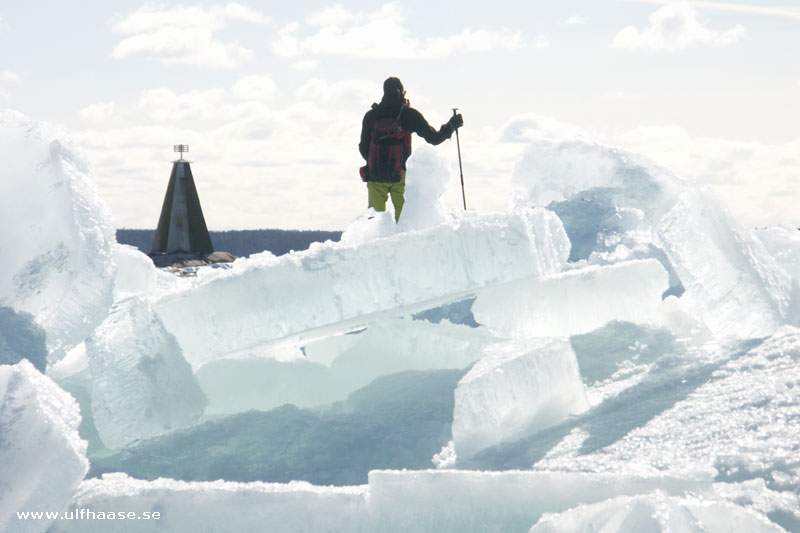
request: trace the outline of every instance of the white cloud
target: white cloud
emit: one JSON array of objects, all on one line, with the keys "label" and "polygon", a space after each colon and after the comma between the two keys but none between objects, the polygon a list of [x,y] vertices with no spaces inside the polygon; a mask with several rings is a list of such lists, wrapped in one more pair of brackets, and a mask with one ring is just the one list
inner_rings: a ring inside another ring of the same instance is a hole
[{"label": "white cloud", "polygon": [[270,20],[260,13],[240,4],[230,3],[223,6],[213,6],[209,8],[180,6],[173,8],[167,8],[161,5],[146,4],[112,24],[115,33],[130,35],[119,42],[112,52],[114,59],[141,58],[160,61],[166,64],[188,64],[214,68],[233,68],[251,61],[254,55],[252,51],[237,44],[221,42],[215,38],[215,32],[223,28],[229,21],[265,24]]},{"label": "white cloud", "polygon": [[87,121],[101,123],[107,121],[113,117],[115,112],[115,106],[114,102],[104,102],[90,105],[80,110],[79,114],[81,118]]},{"label": "white cloud", "polygon": [[309,100],[325,104],[331,102],[348,103],[353,102],[360,110],[364,107],[366,102],[370,102],[382,90],[380,84],[359,80],[349,80],[332,83],[316,78],[310,80],[297,89],[297,95],[300,100]]},{"label": "white cloud", "polygon": [[280,56],[290,57],[300,55],[300,44],[296,34],[300,27],[299,22],[295,21],[288,24],[278,31],[278,40],[273,45],[273,49],[274,53]]},{"label": "white cloud", "polygon": [[6,70],[2,70],[4,71],[0,71],[0,82],[18,82],[22,79],[20,75],[12,71]]},{"label": "white cloud", "polygon": [[317,69],[319,66],[318,62],[313,60],[303,60],[294,63],[291,66],[292,69],[299,72],[309,72]]},{"label": "white cloud", "polygon": [[571,17],[567,19],[565,23],[568,25],[583,25],[587,23],[588,19],[585,17],[576,15]]},{"label": "white cloud", "polygon": [[272,79],[267,76],[259,75],[251,75],[240,79],[234,85],[231,90],[231,94],[236,98],[240,100],[244,100],[265,101],[274,99],[278,93],[278,86]]},{"label": "white cloud", "polygon": [[1,16],[0,17],[0,34],[1,34],[10,29],[10,27],[6,20]]},{"label": "white cloud", "polygon": [[538,49],[542,49],[549,48],[550,44],[548,37],[543,34],[538,36],[537,36],[534,42],[534,46]]},{"label": "white cloud", "polygon": [[313,13],[307,21],[309,25],[322,27],[327,26],[339,26],[347,23],[354,19],[355,16],[345,9],[341,3],[318,12]]},{"label": "white cloud", "polygon": [[791,19],[800,20],[800,8],[783,6],[763,6],[734,3],[707,1],[683,0],[627,0],[632,2],[665,5],[679,3],[685,3],[703,9],[772,16]]},{"label": "white cloud", "polygon": [[124,34],[146,33],[168,26],[173,26],[187,28],[203,28],[211,30],[218,30],[224,27],[227,21],[235,21],[265,24],[269,22],[269,18],[254,10],[241,4],[231,3],[221,6],[212,6],[208,8],[197,6],[179,6],[169,9],[162,5],[146,3],[134,12],[116,21],[113,25],[114,31]]},{"label": "white cloud", "polygon": [[405,59],[442,59],[458,52],[480,52],[498,49],[513,50],[523,47],[523,39],[521,33],[508,30],[496,31],[467,29],[458,34],[447,37],[425,38],[411,37],[408,32],[409,24],[405,23],[409,13],[397,3],[388,3],[380,7],[377,11],[353,13],[338,5],[312,15],[307,22],[315,33],[300,38],[300,25],[296,22],[286,26],[279,33],[279,39],[273,46],[273,50],[278,56],[295,57],[305,54],[320,55],[335,55],[365,58]]},{"label": "white cloud", "polygon": [[640,30],[633,26],[624,27],[614,38],[612,46],[619,48],[632,49],[647,49],[667,51],[675,51],[698,45],[726,46],[735,43],[746,36],[746,30],[741,24],[724,31],[719,31],[706,28],[698,18],[697,12],[689,3],[678,3],[664,6],[649,17],[649,24],[645,29]]}]

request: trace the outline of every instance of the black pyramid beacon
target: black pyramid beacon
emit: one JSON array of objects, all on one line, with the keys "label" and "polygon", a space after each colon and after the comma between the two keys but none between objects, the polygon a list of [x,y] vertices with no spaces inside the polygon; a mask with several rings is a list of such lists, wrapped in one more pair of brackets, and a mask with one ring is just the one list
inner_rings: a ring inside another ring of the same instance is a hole
[{"label": "black pyramid beacon", "polygon": [[189,151],[188,145],[174,145],[174,151],[180,153],[180,159],[173,161],[172,169],[160,216],[151,249],[150,256],[159,267],[175,263],[183,263],[185,267],[188,261],[198,261],[202,263],[225,262],[235,259],[225,252],[215,253],[204,217],[189,161],[183,159],[183,153]]}]

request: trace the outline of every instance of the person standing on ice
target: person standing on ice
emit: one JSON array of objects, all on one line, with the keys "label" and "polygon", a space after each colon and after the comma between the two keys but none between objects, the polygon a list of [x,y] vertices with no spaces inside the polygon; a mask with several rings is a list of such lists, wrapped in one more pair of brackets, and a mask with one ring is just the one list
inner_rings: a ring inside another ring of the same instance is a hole
[{"label": "person standing on ice", "polygon": [[387,198],[390,194],[395,210],[395,221],[398,222],[404,203],[406,161],[411,154],[411,132],[415,133],[432,145],[437,145],[450,138],[455,130],[463,125],[463,117],[459,114],[455,114],[437,131],[429,124],[421,113],[409,105],[403,85],[397,77],[391,77],[385,80],[383,87],[384,94],[380,103],[374,103],[363,119],[359,150],[367,164],[360,169],[361,179],[367,183],[368,195],[368,206],[378,211],[385,211]]}]

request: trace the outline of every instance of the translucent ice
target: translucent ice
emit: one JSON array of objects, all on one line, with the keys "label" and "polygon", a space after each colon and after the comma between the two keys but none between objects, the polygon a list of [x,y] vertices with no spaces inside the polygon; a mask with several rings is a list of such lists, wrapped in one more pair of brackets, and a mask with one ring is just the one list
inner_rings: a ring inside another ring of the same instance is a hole
[{"label": "translucent ice", "polygon": [[288,482],[292,480],[302,480],[322,485],[353,485],[365,483],[369,472],[375,468],[410,469],[430,468],[430,459],[450,437],[454,401],[453,392],[465,370],[431,370],[404,372],[378,378],[367,386],[353,393],[344,401],[325,407],[302,409],[287,404],[266,412],[253,410],[233,415],[217,417],[189,428],[136,443],[116,453],[93,458],[90,476],[113,472],[124,472],[137,478],[154,479],[162,476],[189,481],[206,481],[210,480]]},{"label": "translucent ice", "polygon": [[788,225],[780,226],[755,230],[755,234],[761,241],[772,256],[795,280],[800,281],[800,230]]},{"label": "translucent ice", "polygon": [[166,331],[146,300],[139,298],[129,298],[114,305],[108,317],[87,342],[87,352],[92,381],[92,409],[96,426],[102,440],[108,448],[117,448],[137,439],[153,436],[192,424],[202,415],[207,399],[201,390],[174,337]]},{"label": "translucent ice", "polygon": [[158,276],[158,271],[150,258],[132,246],[116,244],[113,249],[117,269],[115,278],[114,291],[114,299],[117,301],[131,296],[152,294],[156,288],[156,280]]},{"label": "translucent ice", "polygon": [[516,341],[488,348],[485,355],[460,381],[455,392],[455,405],[452,431],[456,454],[460,460],[471,458],[481,450],[499,443],[517,439],[559,422],[570,415],[585,411],[588,406],[575,355],[568,341],[560,338],[541,338]]},{"label": "translucent ice", "polygon": [[579,140],[556,143],[544,141],[532,143],[526,150],[512,177],[509,205],[513,209],[532,205],[545,206],[552,205],[559,212],[563,202],[576,201],[583,209],[566,209],[571,215],[565,225],[582,231],[590,244],[598,244],[609,230],[614,233],[649,227],[657,223],[661,216],[670,209],[680,191],[688,187],[684,181],[634,155],[614,148]]},{"label": "translucent ice", "polygon": [[0,531],[43,532],[52,520],[44,519],[19,519],[17,512],[49,512],[61,510],[69,501],[88,469],[86,455],[86,442],[80,439],[77,428],[80,422],[79,407],[73,398],[25,360],[15,365],[0,365]]},{"label": "translucent ice", "polygon": [[558,218],[551,211],[536,209],[505,216],[478,217],[466,215],[454,222],[423,231],[403,233],[358,246],[330,242],[315,246],[304,252],[288,254],[279,258],[269,257],[237,261],[232,269],[220,274],[198,279],[197,287],[169,294],[154,304],[166,328],[179,340],[187,359],[195,368],[231,352],[251,350],[271,341],[333,324],[335,331],[346,331],[369,320],[365,315],[402,310],[422,310],[482,287],[524,277],[548,275],[559,271],[565,263],[569,243]]},{"label": "translucent ice", "polygon": [[[266,410],[288,403],[303,407],[317,406],[345,399],[349,393],[368,384],[379,376],[410,370],[447,369],[464,369],[481,357],[482,348],[497,340],[484,330],[442,322],[438,324],[415,320],[394,318],[371,321],[366,329],[356,334],[332,336],[304,345],[303,354],[277,353],[277,346],[271,358],[227,359],[207,363],[195,373],[210,402],[206,414],[234,413],[254,409]],[[292,349],[290,345],[285,347],[286,352]]]},{"label": "translucent ice", "polygon": [[662,244],[686,291],[684,297],[693,304],[709,329],[718,337],[735,336],[741,338],[767,336],[773,333],[779,326],[795,319],[792,278],[776,262],[759,239],[752,232],[741,226],[711,197],[683,193],[676,204],[662,219],[660,233]]},{"label": "translucent ice", "polygon": [[70,349],[84,340],[103,319],[112,301],[114,264],[113,257],[114,230],[108,207],[100,198],[89,176],[88,163],[64,132],[46,124],[32,121],[20,114],[9,110],[0,110],[0,162],[3,170],[0,179],[0,227],[4,229],[0,242],[0,255],[3,259],[3,267],[0,271],[0,305],[31,314],[46,332],[50,363],[57,361]]},{"label": "translucent ice", "polygon": [[18,313],[9,307],[0,307],[0,364],[8,365],[15,364],[23,359],[28,359],[36,368],[42,372],[46,371],[47,359],[46,337],[44,330],[36,324],[34,317],[27,313],[22,312]]},{"label": "translucent ice", "polygon": [[792,279],[773,258],[753,232],[741,227],[709,191],[697,188],[634,155],[612,148],[580,141],[557,143],[537,142],[528,148],[512,179],[511,207],[546,205],[559,215],[572,243],[570,260],[587,259],[591,262],[605,264],[627,259],[651,257],[660,260],[670,275],[670,294],[679,295],[685,290],[698,315],[715,335],[745,338],[772,334],[779,325],[798,321],[797,303]]},{"label": "translucent ice", "polygon": [[663,294],[668,289],[668,275],[662,265],[653,259],[620,263],[609,266],[592,266],[540,278],[528,278],[485,289],[480,292],[471,309],[477,322],[488,327],[495,334],[511,338],[539,336],[544,337],[577,335],[591,331],[613,320],[645,323],[656,321]]}]

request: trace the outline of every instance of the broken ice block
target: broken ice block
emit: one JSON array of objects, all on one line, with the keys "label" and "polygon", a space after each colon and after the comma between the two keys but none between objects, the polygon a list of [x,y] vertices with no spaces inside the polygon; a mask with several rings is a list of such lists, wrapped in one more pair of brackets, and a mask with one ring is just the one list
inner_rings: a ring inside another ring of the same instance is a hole
[{"label": "broken ice block", "polygon": [[504,442],[513,441],[562,421],[570,415],[583,412],[589,407],[574,351],[566,338],[540,338],[515,341],[486,349],[486,354],[460,381],[456,389],[452,433],[458,460],[469,459],[485,448]]},{"label": "broken ice block", "polygon": [[145,299],[131,298],[115,304],[107,319],[99,326],[86,345],[92,380],[92,409],[97,429],[104,444],[110,448],[118,448],[136,439],[151,437],[194,423],[202,414],[207,401],[175,338],[165,329]]},{"label": "broken ice block", "polygon": [[606,266],[592,266],[553,275],[543,278],[533,277],[485,289],[479,293],[471,309],[477,322],[488,327],[495,334],[511,338],[567,336],[586,333],[600,327],[613,320],[641,323],[656,321],[663,293],[668,289],[668,273],[656,259],[630,261]]},{"label": "broken ice block", "polygon": [[78,432],[80,421],[79,407],[76,401],[49,378],[37,371],[29,361],[24,360],[15,365],[0,365],[0,531],[31,532],[44,532],[52,521],[48,519],[19,519],[17,512],[57,512],[67,504],[88,470],[88,461],[86,457],[86,442],[80,439]]}]

